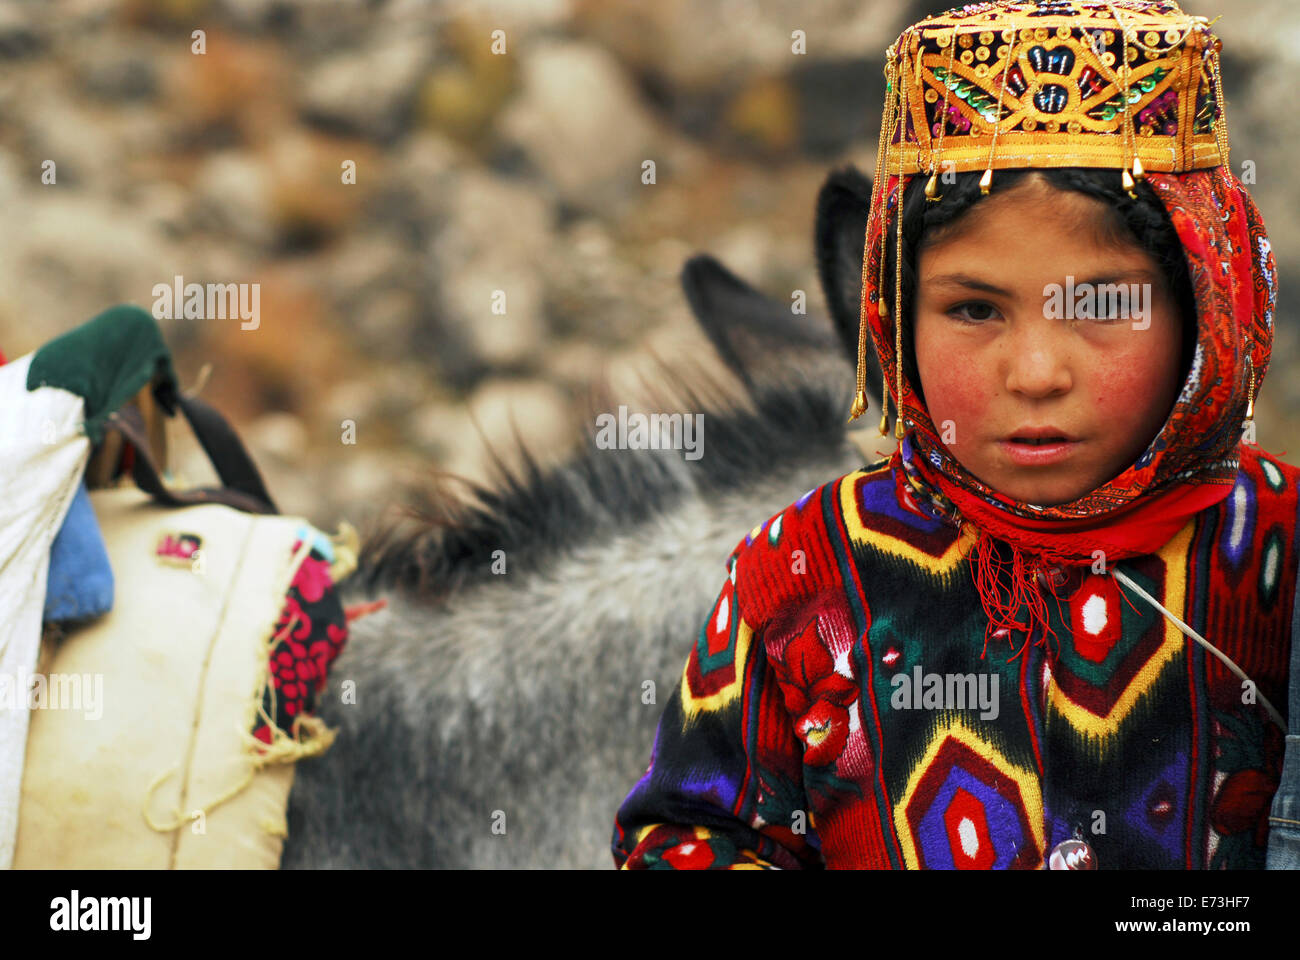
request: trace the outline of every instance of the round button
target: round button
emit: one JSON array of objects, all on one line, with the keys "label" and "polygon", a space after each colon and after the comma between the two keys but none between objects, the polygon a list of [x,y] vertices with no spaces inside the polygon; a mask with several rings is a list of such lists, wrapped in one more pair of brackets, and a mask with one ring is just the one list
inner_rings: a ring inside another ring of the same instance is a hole
[{"label": "round button", "polygon": [[1049,869],[1062,870],[1097,870],[1097,862],[1095,854],[1090,845],[1081,840],[1073,839],[1067,839],[1055,846],[1050,854],[1048,863]]}]

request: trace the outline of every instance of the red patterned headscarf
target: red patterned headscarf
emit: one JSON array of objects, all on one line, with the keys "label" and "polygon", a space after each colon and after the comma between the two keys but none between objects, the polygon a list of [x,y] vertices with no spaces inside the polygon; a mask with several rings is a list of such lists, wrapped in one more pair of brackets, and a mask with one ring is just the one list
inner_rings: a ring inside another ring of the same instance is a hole
[{"label": "red patterned headscarf", "polygon": [[[1046,609],[1040,586],[1050,589],[1060,578],[1053,566],[1092,563],[1097,549],[1104,552],[1106,563],[1157,551],[1198,512],[1229,496],[1238,471],[1243,420],[1252,388],[1256,396],[1271,357],[1276,281],[1274,260],[1260,214],[1248,193],[1228,169],[1221,166],[1180,173],[1147,173],[1146,178],[1165,207],[1185,251],[1197,311],[1197,339],[1187,378],[1162,428],[1136,463],[1108,482],[1069,504],[1041,506],[1014,500],[980,482],[947,450],[914,386],[903,374],[901,395],[893,398],[907,432],[893,458],[901,496],[926,502],[961,525],[971,524],[979,538],[970,556],[992,634],[1001,627],[1031,632],[1034,620],[1046,627]],[[895,370],[895,312],[882,317],[878,308],[883,213],[889,220],[912,176],[891,176],[883,186],[887,198],[871,216],[867,230],[862,311],[884,371]],[[1012,546],[1010,597],[1005,596],[1000,564],[988,539],[994,537]],[[1016,622],[1015,614],[1027,602],[1032,623]]]}]

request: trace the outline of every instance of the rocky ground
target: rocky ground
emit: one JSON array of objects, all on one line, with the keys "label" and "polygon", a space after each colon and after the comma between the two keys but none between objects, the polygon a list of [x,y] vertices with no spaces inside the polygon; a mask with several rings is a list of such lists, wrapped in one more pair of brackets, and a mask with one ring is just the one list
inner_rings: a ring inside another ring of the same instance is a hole
[{"label": "rocky ground", "polygon": [[[685,258],[706,250],[774,297],[801,287],[821,309],[810,240],[816,192],[829,169],[849,162],[871,172],[882,97],[881,52],[904,24],[933,8],[884,0],[730,0],[635,2],[567,0],[455,3],[346,0],[3,0],[0,12],[0,349],[16,357],[119,301],[150,306],[158,282],[258,282],[261,326],[241,331],[238,319],[162,321],[186,387],[212,366],[201,395],[227,413],[248,440],[282,507],[332,529],[339,517],[364,525],[433,467],[484,479],[491,445],[508,458],[515,424],[532,449],[557,459],[591,426],[580,418],[587,392],[607,379],[632,396],[645,358],[707,355],[676,281]],[[1220,23],[1235,167],[1250,159],[1281,272],[1274,364],[1257,407],[1260,443],[1300,458],[1300,347],[1291,295],[1300,266],[1294,150],[1300,142],[1300,116],[1284,108],[1300,58],[1300,10],[1284,0],[1240,0]],[[807,31],[808,55],[791,55],[791,30]],[[186,476],[200,475],[192,449],[176,464]],[[655,161],[655,183],[642,183],[644,161]],[[42,183],[45,162],[54,161],[55,183]],[[346,162],[355,164],[355,184],[341,182]],[[355,424],[356,444],[343,443],[347,420]]]}]

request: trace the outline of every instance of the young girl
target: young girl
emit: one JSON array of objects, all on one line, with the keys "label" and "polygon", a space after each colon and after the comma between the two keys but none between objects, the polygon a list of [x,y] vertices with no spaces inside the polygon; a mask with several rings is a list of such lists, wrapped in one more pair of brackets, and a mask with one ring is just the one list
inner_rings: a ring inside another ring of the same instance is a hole
[{"label": "young girl", "polygon": [[1271,803],[1282,775],[1297,548],[1297,470],[1254,446],[1253,403],[1270,358],[1275,290],[1273,258],[1257,209],[1229,168],[1215,36],[1169,1],[977,3],[911,26],[887,52],[887,101],[866,241],[856,417],[865,409],[865,340],[869,329],[899,415],[895,455],[814,489],[746,535],[728,560],[729,575],[664,711],[647,771],[617,811],[612,853],[621,868],[792,867],[971,868],[1258,868],[1265,865]]}]

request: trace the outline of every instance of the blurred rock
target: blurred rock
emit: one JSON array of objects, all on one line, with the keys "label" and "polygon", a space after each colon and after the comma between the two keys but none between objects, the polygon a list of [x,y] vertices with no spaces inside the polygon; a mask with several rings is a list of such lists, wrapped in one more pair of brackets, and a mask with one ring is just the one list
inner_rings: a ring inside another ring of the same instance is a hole
[{"label": "blurred rock", "polygon": [[[353,505],[391,503],[394,499],[395,482],[411,483],[417,478],[413,470],[404,471],[408,475],[404,478],[394,466],[402,458],[382,449],[358,447],[341,447],[342,452],[335,452],[330,455],[337,465],[329,471],[331,486],[330,494],[340,502]],[[330,528],[335,527],[339,519],[360,520],[354,515],[355,505],[350,511],[341,509],[325,521]]]},{"label": "blurred rock", "polygon": [[541,371],[547,378],[566,385],[579,392],[584,391],[589,385],[600,381],[606,358],[605,351],[587,340],[574,338],[551,344],[541,360]]},{"label": "blurred rock", "polygon": [[261,455],[270,455],[286,463],[298,461],[306,454],[308,447],[308,432],[302,421],[296,416],[286,413],[270,413],[260,417],[247,427],[246,440],[256,459]]},{"label": "blurred rock", "polygon": [[[580,27],[636,70],[662,75],[668,84],[678,87],[714,86],[725,78],[750,71],[787,71],[798,56],[792,52],[793,32],[800,29],[807,38],[807,60],[880,55],[904,27],[907,5],[896,0],[828,0],[811,5],[800,0],[726,0],[693,4],[663,3],[626,4],[608,0],[589,0],[576,11]],[[929,12],[945,9],[943,3],[936,3]]]},{"label": "blurred rock", "polygon": [[349,235],[328,254],[328,270],[324,278],[333,300],[350,313],[368,298],[402,287],[410,282],[419,262],[409,248],[396,237],[376,231],[368,231]]},{"label": "blurred rock", "polygon": [[660,280],[666,276],[675,282],[679,278],[682,267],[695,251],[690,245],[676,237],[665,237],[652,244],[646,254],[646,265],[654,271]]},{"label": "blurred rock", "polygon": [[[494,260],[468,265],[447,279],[443,293],[450,317],[455,317],[476,355],[484,363],[491,366],[516,367],[524,364],[539,351],[546,334],[546,325],[543,314],[543,284],[535,268]],[[498,303],[503,307],[503,312],[497,313]]]},{"label": "blurred rock", "polygon": [[[445,0],[444,9],[448,15],[466,19],[476,19],[490,27],[509,25],[517,30],[562,27],[570,20],[578,0],[494,0],[490,3],[485,3],[481,0]],[[399,0],[393,5],[407,9],[418,8],[423,0]]]},{"label": "blurred rock", "polygon": [[373,408],[366,422],[366,433],[372,438],[378,433],[387,443],[402,438],[412,411],[427,403],[431,394],[436,392],[430,389],[431,370],[416,357],[411,357],[404,363],[386,365],[383,378],[372,377]]},{"label": "blurred rock", "polygon": [[0,5],[0,59],[14,59],[32,56],[42,52],[47,44],[48,22],[41,16],[43,4],[23,4],[11,3]]},{"label": "blurred rock", "polygon": [[411,292],[398,289],[376,290],[348,320],[347,325],[353,337],[364,344],[368,355],[377,359],[399,360],[410,357],[414,328],[419,318],[419,303]]},{"label": "blurred rock", "polygon": [[155,229],[173,238],[181,236],[191,228],[190,209],[192,194],[180,185],[172,182],[159,180],[142,182],[133,185],[127,195],[128,201],[142,219]]},{"label": "blurred rock", "polygon": [[[1296,8],[1292,0],[1251,0],[1235,4],[1212,28],[1224,43],[1224,56],[1295,63],[1300,60],[1300,26],[1296,19]],[[1197,11],[1206,15],[1215,18],[1209,11]]]},{"label": "blurred rock", "polygon": [[[261,27],[296,27],[299,32],[311,33],[320,25],[319,21],[330,19],[343,20],[348,27],[355,29],[364,23],[362,17],[373,4],[368,0],[218,0],[220,9],[232,22],[245,29],[255,29]],[[310,19],[313,10],[317,12],[319,20]]]},{"label": "blurred rock", "polygon": [[0,147],[0,207],[10,211],[15,203],[20,202],[28,185],[24,180],[20,166],[19,158],[10,150]]},{"label": "blurred rock", "polygon": [[227,150],[212,154],[199,170],[195,178],[196,222],[202,229],[227,232],[242,242],[261,248],[269,247],[275,235],[275,228],[271,220],[271,175],[260,158],[246,151]]},{"label": "blurred rock", "polygon": [[[448,198],[447,224],[430,245],[431,268],[441,284],[446,323],[454,329],[481,361],[493,365],[518,366],[537,353],[546,334],[543,270],[549,261],[549,213],[545,200],[524,186],[466,170],[453,197]],[[493,313],[499,294],[504,294],[505,314]]]},{"label": "blurred rock", "polygon": [[210,10],[210,0],[119,0],[118,15],[128,23],[151,26],[163,29],[170,27],[186,27],[195,22],[196,18]]},{"label": "blurred rock", "polygon": [[331,385],[321,398],[320,407],[316,412],[332,431],[336,425],[341,435],[343,421],[351,419],[355,423],[369,420],[376,405],[377,398],[372,387],[363,380],[357,379]]},{"label": "blurred rock", "polygon": [[115,102],[150,99],[158,92],[159,85],[153,45],[110,34],[95,37],[84,46],[76,47],[73,69],[79,83],[86,93],[102,101]]},{"label": "blurred rock", "polygon": [[388,225],[405,231],[412,240],[434,234],[444,216],[444,211],[455,194],[461,169],[473,166],[475,160],[453,141],[436,132],[418,131],[403,140],[401,146],[388,155],[385,176],[377,185],[368,212]]},{"label": "blurred rock", "polygon": [[[271,212],[281,243],[291,249],[321,245],[354,225],[360,209],[381,169],[372,152],[363,144],[341,140],[312,131],[293,131],[275,139],[269,146],[267,162],[271,179]],[[343,161],[353,160],[358,171],[356,184],[343,183]]]},{"label": "blurred rock", "polygon": [[624,343],[636,337],[645,327],[647,314],[654,310],[629,310],[629,303],[646,304],[642,296],[650,292],[645,277],[635,264],[629,262],[617,247],[606,225],[592,218],[585,218],[571,224],[562,237],[561,249],[567,251],[565,256],[555,257],[548,273],[554,328],[558,334],[584,335],[600,345]]},{"label": "blurred rock", "polygon": [[740,224],[725,233],[714,245],[713,254],[734,273],[742,277],[762,277],[768,263],[772,242],[769,232],[755,225]]},{"label": "blurred rock", "polygon": [[163,95],[160,99],[173,125],[173,149],[188,147],[207,150],[258,144],[283,134],[294,118],[287,96],[298,87],[294,64],[284,58],[283,48],[267,40],[227,32],[220,23],[206,25],[205,53],[193,53],[192,26],[185,26],[184,33],[172,39],[169,56],[159,67]]},{"label": "blurred rock", "polygon": [[[445,46],[422,85],[418,109],[421,123],[465,143],[474,143],[484,138],[503,103],[515,91],[519,63],[518,46],[530,42],[525,30],[516,28],[513,18],[509,21],[481,17],[452,20],[440,34]],[[499,30],[503,44],[496,43]]]},{"label": "blurred rock", "polygon": [[1290,84],[1298,62],[1270,59],[1258,65],[1243,91],[1229,101],[1227,111],[1230,140],[1230,163],[1237,177],[1248,177],[1246,185],[1263,216],[1276,257],[1290,260],[1289,251],[1300,251],[1300,226],[1292,212],[1300,207],[1300,178],[1296,177],[1295,144],[1300,141],[1300,119],[1290,112],[1275,109],[1278,85]]},{"label": "blurred rock", "polygon": [[[58,24],[60,29],[64,34],[97,27],[103,27],[122,15],[122,0],[60,0]],[[37,3],[32,6],[42,6]]]},{"label": "blurred rock", "polygon": [[8,256],[0,256],[0,287],[21,291],[25,311],[32,324],[42,332],[34,346],[85,321],[115,303],[128,302],[149,306],[154,284],[172,278],[163,265],[170,262],[165,239],[129,210],[67,190],[48,188],[48,192],[24,207],[22,236],[14,238]]},{"label": "blurred rock", "polygon": [[[94,193],[109,194],[117,187],[126,172],[125,146],[115,132],[112,119],[58,86],[32,86],[24,93],[22,114],[12,120],[23,131],[32,185],[37,190],[58,190],[72,187]],[[57,183],[50,185],[41,183],[42,165],[47,160],[54,162]]]},{"label": "blurred rock", "polygon": [[769,152],[782,152],[791,150],[797,142],[799,123],[800,106],[789,83],[781,76],[762,75],[751,78],[729,102],[721,118],[727,130],[733,137],[760,147]]},{"label": "blurred rock", "polygon": [[521,95],[504,111],[499,127],[502,137],[519,143],[568,203],[580,209],[598,210],[629,196],[641,187],[642,162],[658,158],[658,147],[667,133],[657,129],[616,61],[601,49],[580,43],[547,42],[524,53]]},{"label": "blurred rock", "polygon": [[404,425],[404,437],[419,451],[436,459],[440,462],[447,462],[450,455],[455,452],[473,448],[478,442],[472,419],[463,404],[457,402],[435,401],[422,404],[409,412]]},{"label": "blurred rock", "polygon": [[436,49],[435,41],[429,36],[412,36],[403,31],[371,44],[364,50],[331,57],[307,74],[303,82],[301,108],[306,119],[343,132],[357,134],[383,142],[389,141],[408,128],[419,79],[426,69]]}]

